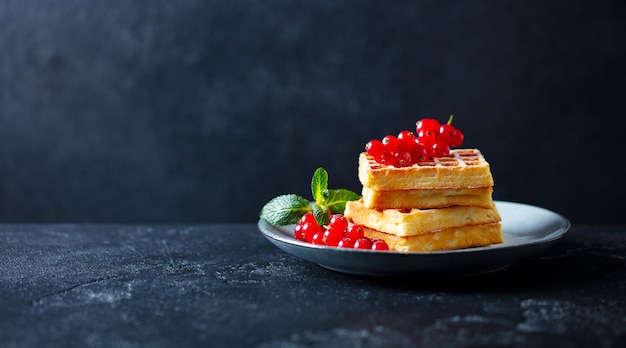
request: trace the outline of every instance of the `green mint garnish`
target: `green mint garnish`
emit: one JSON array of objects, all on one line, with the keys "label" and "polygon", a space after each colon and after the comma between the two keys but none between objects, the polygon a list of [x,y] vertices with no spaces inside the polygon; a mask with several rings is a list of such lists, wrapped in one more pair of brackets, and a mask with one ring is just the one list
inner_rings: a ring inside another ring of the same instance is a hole
[{"label": "green mint garnish", "polygon": [[329,220],[330,222],[329,208],[325,206],[315,203],[313,206],[312,210],[318,225],[322,226],[328,224]]},{"label": "green mint garnish", "polygon": [[356,193],[352,191],[345,189],[336,189],[332,190],[328,190],[329,194],[327,199],[322,203],[326,206],[334,213],[343,214],[345,207],[347,201],[353,201],[358,200],[362,197]]},{"label": "green mint garnish", "polygon": [[313,199],[319,204],[319,203],[323,202],[327,199],[328,195],[328,174],[326,170],[322,168],[318,168],[314,173],[311,182],[311,191]]},{"label": "green mint garnish", "polygon": [[328,174],[326,170],[322,168],[318,168],[314,173],[311,182],[311,192],[314,202],[313,204],[304,198],[294,194],[287,194],[276,197],[265,204],[260,213],[260,217],[272,225],[279,226],[293,224],[297,223],[304,214],[312,212],[320,226],[328,224],[330,217],[330,212],[337,214],[343,214],[346,202],[361,199],[360,195],[347,189],[328,189]]},{"label": "green mint garnish", "polygon": [[304,214],[311,211],[310,202],[306,199],[294,194],[287,194],[285,195],[281,195],[274,198],[264,205],[260,213],[260,217],[272,225],[279,226],[293,224],[297,223]]}]

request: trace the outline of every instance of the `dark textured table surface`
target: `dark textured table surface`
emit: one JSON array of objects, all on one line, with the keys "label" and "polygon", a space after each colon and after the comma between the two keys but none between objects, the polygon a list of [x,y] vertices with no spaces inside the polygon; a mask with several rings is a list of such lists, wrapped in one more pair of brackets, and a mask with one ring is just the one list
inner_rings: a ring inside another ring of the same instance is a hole
[{"label": "dark textured table surface", "polygon": [[34,224],[8,225],[0,225],[0,285],[2,314],[0,343],[2,347],[42,346],[113,346],[118,347],[211,346],[250,347],[355,346],[391,347],[438,346],[471,346],[626,347],[626,227],[574,226],[564,239],[544,253],[528,258],[501,271],[481,276],[449,279],[401,278],[390,279],[355,276],[330,271],[287,254],[269,243],[252,224],[186,226],[164,225],[151,226],[131,225]]}]

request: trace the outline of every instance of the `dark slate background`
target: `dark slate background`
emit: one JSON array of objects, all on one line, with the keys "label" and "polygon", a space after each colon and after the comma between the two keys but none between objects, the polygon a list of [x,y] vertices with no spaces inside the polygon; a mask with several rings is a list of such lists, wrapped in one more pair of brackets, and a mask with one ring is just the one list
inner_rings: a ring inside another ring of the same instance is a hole
[{"label": "dark slate background", "polygon": [[575,223],[623,223],[626,168],[624,157],[626,70],[626,5],[620,1],[429,1],[319,0],[217,1],[195,0],[165,1],[1,0],[0,9],[0,221],[185,222],[256,222],[261,205],[277,194],[294,192],[310,198],[309,179],[319,165],[329,170],[330,186],[361,190],[356,175],[357,154],[369,139],[410,128],[418,118],[429,116],[443,120],[454,113],[456,125],[466,132],[466,146],[480,148],[491,162],[496,184],[494,198],[544,206],[567,216]]}]

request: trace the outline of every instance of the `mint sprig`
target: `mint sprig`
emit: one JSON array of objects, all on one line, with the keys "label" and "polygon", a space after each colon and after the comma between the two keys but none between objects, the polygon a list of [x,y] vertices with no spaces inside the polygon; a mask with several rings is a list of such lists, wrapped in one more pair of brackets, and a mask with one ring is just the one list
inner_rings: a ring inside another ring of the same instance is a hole
[{"label": "mint sprig", "polygon": [[330,213],[339,214],[343,214],[345,207],[347,201],[357,200],[361,198],[357,193],[346,189],[328,189],[328,174],[326,170],[320,167],[315,171],[311,180],[311,192],[314,202],[312,203],[306,199],[295,194],[288,194],[277,196],[265,204],[260,213],[260,218],[275,226],[282,226],[297,223],[304,214],[312,212],[320,226],[328,224],[330,217]]}]

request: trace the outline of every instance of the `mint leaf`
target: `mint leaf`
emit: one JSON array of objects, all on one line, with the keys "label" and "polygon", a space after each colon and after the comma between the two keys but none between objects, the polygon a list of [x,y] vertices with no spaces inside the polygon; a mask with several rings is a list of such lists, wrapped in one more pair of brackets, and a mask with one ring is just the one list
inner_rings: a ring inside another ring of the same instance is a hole
[{"label": "mint leaf", "polygon": [[325,206],[317,204],[314,204],[312,210],[313,208],[313,213],[315,217],[318,224],[318,225],[322,226],[328,224],[330,220],[329,212],[329,208]]},{"label": "mint leaf", "polygon": [[327,198],[329,193],[328,190],[328,174],[325,169],[320,167],[315,171],[311,181],[311,190],[313,199],[318,203],[323,202]]},{"label": "mint leaf", "polygon": [[287,194],[285,195],[281,195],[274,198],[265,204],[260,213],[260,218],[275,226],[282,226],[297,223],[304,214],[311,211],[310,202],[304,198],[294,194]]},{"label": "mint leaf", "polygon": [[333,190],[329,190],[329,195],[323,203],[328,208],[334,213],[339,214],[343,214],[345,209],[345,205],[347,201],[354,201],[360,199],[360,195],[352,191],[345,189],[337,189]]}]

